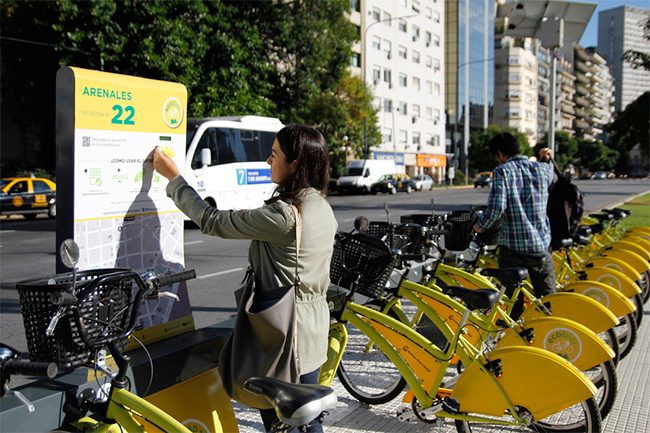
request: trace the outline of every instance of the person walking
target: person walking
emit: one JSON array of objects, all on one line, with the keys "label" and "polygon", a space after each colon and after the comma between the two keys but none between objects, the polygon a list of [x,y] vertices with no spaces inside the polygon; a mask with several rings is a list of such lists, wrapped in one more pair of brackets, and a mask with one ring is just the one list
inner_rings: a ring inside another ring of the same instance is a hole
[{"label": "person walking", "polygon": [[[296,207],[302,220],[302,227],[298,269],[300,284],[297,300],[297,342],[301,383],[317,383],[319,370],[327,356],[329,316],[326,294],[329,284],[329,271],[334,239],[338,226],[331,207],[324,197],[329,179],[329,162],[326,142],[319,130],[306,125],[295,124],[286,126],[278,132],[267,162],[270,166],[271,180],[278,185],[274,194],[261,208],[244,210],[220,210],[207,204],[183,178],[174,162],[158,146],[154,151],[154,168],[170,181],[167,187],[167,194],[181,211],[197,224],[203,233],[229,239],[251,239],[247,260],[255,273],[259,287],[278,287],[293,284],[296,264],[296,219],[292,206]],[[260,410],[267,432],[277,417],[273,409]],[[307,431],[315,432],[323,431],[318,422]]]},{"label": "person walking", "polygon": [[[480,233],[492,226],[501,219],[501,227],[498,244],[498,262],[500,268],[521,267],[528,269],[535,296],[539,297],[556,292],[555,271],[554,263],[549,248],[551,240],[550,224],[547,215],[547,206],[549,190],[553,180],[553,167],[550,163],[551,150],[545,147],[539,151],[539,162],[533,162],[526,156],[521,154],[520,146],[516,138],[511,133],[503,132],[493,137],[488,144],[490,151],[497,159],[501,165],[494,169],[492,186],[488,197],[487,208],[478,218],[473,230]],[[523,311],[523,301],[521,297],[516,301],[511,314],[514,319],[518,318]]]}]

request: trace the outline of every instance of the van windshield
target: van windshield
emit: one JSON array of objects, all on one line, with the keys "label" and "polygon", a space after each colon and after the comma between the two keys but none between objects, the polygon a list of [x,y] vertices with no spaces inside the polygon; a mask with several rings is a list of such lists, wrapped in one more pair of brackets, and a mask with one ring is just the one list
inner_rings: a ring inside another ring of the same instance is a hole
[{"label": "van windshield", "polygon": [[344,176],[361,176],[363,173],[363,167],[351,167],[353,168],[348,168],[344,169]]}]

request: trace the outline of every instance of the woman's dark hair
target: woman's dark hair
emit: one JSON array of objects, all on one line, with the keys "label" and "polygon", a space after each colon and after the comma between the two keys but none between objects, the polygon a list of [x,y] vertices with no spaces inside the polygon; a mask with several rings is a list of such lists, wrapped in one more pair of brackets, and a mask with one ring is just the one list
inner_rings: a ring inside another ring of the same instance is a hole
[{"label": "woman's dark hair", "polygon": [[498,151],[500,151],[505,155],[509,157],[515,156],[521,154],[520,146],[516,138],[511,134],[507,132],[501,132],[493,137],[489,142],[488,146],[492,155],[497,155]]},{"label": "woman's dark hair", "polygon": [[307,125],[299,124],[292,124],[284,127],[277,133],[276,137],[288,164],[297,161],[293,171],[277,188],[278,195],[268,202],[272,202],[280,199],[292,203],[300,209],[301,199],[301,192],[304,188],[312,187],[324,194],[327,188],[329,175],[329,160],[327,144],[324,137],[317,129]]}]

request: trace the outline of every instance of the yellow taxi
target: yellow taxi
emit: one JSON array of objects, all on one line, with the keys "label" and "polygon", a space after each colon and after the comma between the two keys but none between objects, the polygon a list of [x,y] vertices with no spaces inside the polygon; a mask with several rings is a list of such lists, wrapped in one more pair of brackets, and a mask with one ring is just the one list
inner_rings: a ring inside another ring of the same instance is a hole
[{"label": "yellow taxi", "polygon": [[46,214],[51,218],[56,218],[56,184],[52,181],[44,178],[26,177],[17,177],[15,178],[5,178],[0,181],[0,215],[22,215],[27,219],[33,219],[39,214]]}]

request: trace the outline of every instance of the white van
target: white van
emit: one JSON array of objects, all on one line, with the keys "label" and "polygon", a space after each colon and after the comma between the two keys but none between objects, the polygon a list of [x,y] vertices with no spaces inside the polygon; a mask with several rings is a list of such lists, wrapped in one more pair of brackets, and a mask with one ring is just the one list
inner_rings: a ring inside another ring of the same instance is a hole
[{"label": "white van", "polygon": [[342,195],[350,193],[366,193],[370,192],[372,184],[378,180],[383,174],[393,174],[398,172],[396,165],[394,160],[372,159],[374,160],[354,160],[349,162],[346,166],[343,175],[337,180],[337,192]]},{"label": "white van", "polygon": [[277,132],[284,126],[279,119],[256,116],[234,116],[197,119],[188,118],[185,178],[196,190],[205,201],[221,209],[247,209],[259,207],[270,197],[276,186],[271,182],[270,167],[266,162],[271,153],[271,149]]}]

